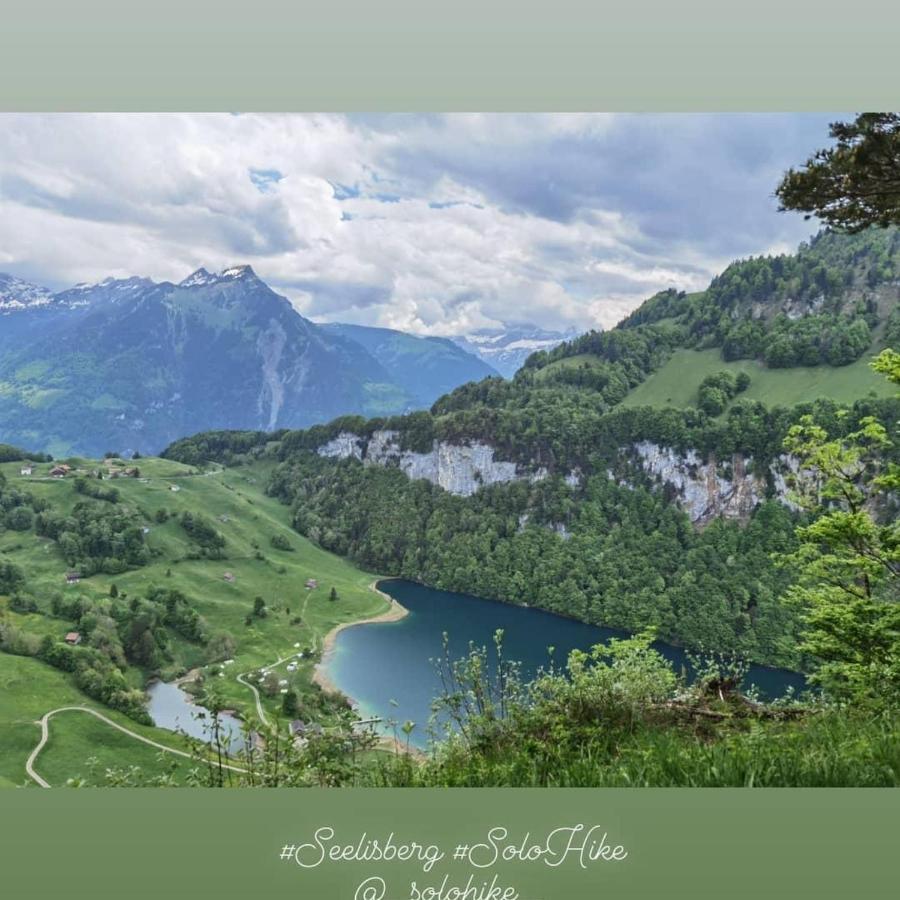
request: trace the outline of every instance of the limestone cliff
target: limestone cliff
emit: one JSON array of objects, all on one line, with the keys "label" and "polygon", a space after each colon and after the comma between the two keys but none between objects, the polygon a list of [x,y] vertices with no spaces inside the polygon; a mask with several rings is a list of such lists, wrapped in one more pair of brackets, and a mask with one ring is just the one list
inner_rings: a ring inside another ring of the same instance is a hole
[{"label": "limestone cliff", "polygon": [[[769,479],[751,471],[751,459],[738,453],[723,461],[711,456],[705,459],[694,449],[683,453],[644,440],[623,449],[623,457],[638,465],[660,489],[668,491],[696,525],[701,526],[716,518],[745,521],[766,497]],[[317,449],[320,456],[335,458],[355,458],[367,465],[396,466],[411,479],[425,479],[455,495],[470,496],[483,486],[522,480],[538,481],[548,475],[546,468],[531,468],[509,461],[497,460],[495,448],[480,441],[457,445],[436,440],[428,453],[401,449],[399,432],[380,429],[367,438],[344,431]],[[790,506],[788,479],[795,466],[783,456],[770,467],[774,496]],[[582,483],[584,476],[579,470],[565,474],[565,482],[575,489]],[[633,480],[609,470],[608,475],[627,485]]]},{"label": "limestone cliff", "polygon": [[528,470],[513,462],[496,460],[494,448],[484,443],[454,444],[435,440],[431,450],[425,453],[402,449],[399,442],[399,432],[379,429],[368,439],[344,431],[317,450],[320,456],[340,458],[357,458],[367,465],[397,466],[411,479],[425,479],[455,495],[470,496],[483,486],[525,479],[538,480],[546,476],[546,469]]},{"label": "limestone cliff", "polygon": [[[634,445],[633,449],[642,469],[661,486],[673,492],[677,501],[695,524],[704,524],[717,517],[743,521],[749,517],[755,507],[766,498],[767,480],[749,471],[750,459],[739,453],[733,455],[724,465],[713,454],[704,460],[694,449],[683,454],[644,440]],[[787,487],[782,474],[781,484],[786,498]]]}]

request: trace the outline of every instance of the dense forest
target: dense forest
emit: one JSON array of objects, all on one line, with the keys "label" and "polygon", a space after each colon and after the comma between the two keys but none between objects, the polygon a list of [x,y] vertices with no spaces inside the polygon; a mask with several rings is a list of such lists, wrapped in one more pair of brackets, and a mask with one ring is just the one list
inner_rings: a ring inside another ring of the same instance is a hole
[{"label": "dense forest", "polygon": [[371,569],[454,590],[515,603],[526,602],[589,622],[637,630],[652,624],[668,639],[694,646],[733,652],[766,662],[798,666],[794,616],[778,601],[790,577],[771,563],[770,555],[792,549],[794,518],[780,503],[765,503],[746,527],[720,521],[697,533],[682,512],[660,494],[643,487],[625,487],[602,475],[592,477],[577,493],[561,479],[486,488],[471,498],[456,497],[424,481],[411,481],[395,469],[365,467],[354,461],[331,465],[308,453],[279,470],[270,489],[293,505],[296,528],[310,539]]}]

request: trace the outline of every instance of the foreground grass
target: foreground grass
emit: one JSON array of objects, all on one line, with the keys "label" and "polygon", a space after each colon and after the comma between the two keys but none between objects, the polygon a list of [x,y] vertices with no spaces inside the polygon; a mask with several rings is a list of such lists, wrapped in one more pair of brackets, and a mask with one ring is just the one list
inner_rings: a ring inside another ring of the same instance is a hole
[{"label": "foreground grass", "polygon": [[642,726],[631,731],[597,725],[589,728],[561,728],[548,736],[512,729],[487,745],[475,748],[453,741],[440,748],[421,766],[401,756],[383,758],[366,769],[366,783],[376,786],[522,787],[900,787],[900,719],[896,713],[871,716],[833,711],[813,714],[803,721],[777,724],[755,723],[746,730],[707,736],[684,728]]}]

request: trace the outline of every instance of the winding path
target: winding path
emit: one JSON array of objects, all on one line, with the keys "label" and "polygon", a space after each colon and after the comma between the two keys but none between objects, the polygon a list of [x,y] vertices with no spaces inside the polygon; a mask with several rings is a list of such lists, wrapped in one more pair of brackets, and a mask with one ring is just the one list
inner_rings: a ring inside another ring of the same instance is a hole
[{"label": "winding path", "polygon": [[[82,706],[70,706],[55,709],[45,714],[38,723],[41,727],[41,737],[39,742],[27,759],[25,767],[27,773],[40,787],[51,788],[50,784],[35,771],[34,764],[49,739],[49,722],[52,717],[60,713],[72,711],[88,713],[110,726],[132,738],[162,751],[190,759],[196,758],[190,753],[170,747],[138,734],[117,723],[103,714],[91,708]],[[238,773],[246,774],[246,770],[235,766],[223,764],[222,767]]]},{"label": "winding path", "polygon": [[[238,682],[251,690],[254,696],[258,716],[262,724],[268,727],[269,721],[266,713],[262,705],[261,697],[256,686],[245,679],[251,672],[246,672],[235,676]],[[296,650],[290,654],[269,665],[262,667],[266,672],[275,668],[285,662],[297,656]]]}]

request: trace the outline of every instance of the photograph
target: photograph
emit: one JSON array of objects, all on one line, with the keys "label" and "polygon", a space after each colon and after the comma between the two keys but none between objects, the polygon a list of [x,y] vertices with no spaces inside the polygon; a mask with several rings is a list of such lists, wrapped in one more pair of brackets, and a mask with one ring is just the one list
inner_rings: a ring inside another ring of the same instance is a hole
[{"label": "photograph", "polygon": [[[353,804],[354,789],[378,789],[385,803],[392,788],[537,788],[536,808],[558,788],[739,788],[879,788],[900,786],[900,114],[834,104],[834,111],[407,111],[253,111],[0,111],[0,808],[13,794],[106,797],[124,788],[290,789],[286,803]],[[386,887],[377,870],[354,891],[306,895],[364,900],[507,900],[488,868],[452,889],[440,886],[438,849],[357,835],[343,848],[332,830],[277,848],[301,870],[312,846],[327,860],[417,859],[419,886]],[[640,854],[603,826],[596,857],[639,867]],[[496,854],[527,866],[526,839],[505,851],[492,831]],[[552,831],[533,858],[556,852]]]}]

